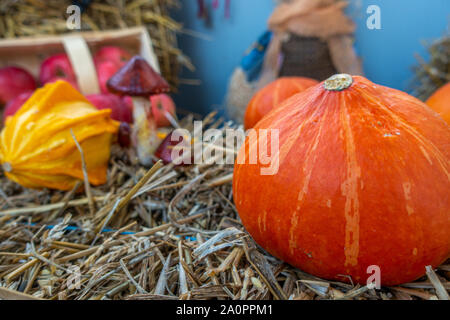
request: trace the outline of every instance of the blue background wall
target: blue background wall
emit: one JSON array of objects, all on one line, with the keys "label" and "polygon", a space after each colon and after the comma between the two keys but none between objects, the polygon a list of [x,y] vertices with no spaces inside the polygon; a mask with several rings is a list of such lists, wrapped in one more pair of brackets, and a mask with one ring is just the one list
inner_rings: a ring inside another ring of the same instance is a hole
[{"label": "blue background wall", "polygon": [[[443,35],[448,29],[450,18],[450,0],[351,0],[347,12],[357,25],[355,48],[362,59],[366,76],[374,82],[407,91],[409,82],[412,78],[411,68],[416,62],[415,53],[426,57],[426,51],[421,41],[430,41]],[[276,4],[273,0],[231,0],[231,18],[225,19],[223,5],[225,1],[221,0],[221,9],[209,11],[211,15],[210,25],[197,18],[197,0],[182,0],[183,7],[175,13],[175,18],[183,23],[185,28],[200,33],[202,38],[185,35],[180,36],[180,45],[183,50],[192,60],[197,69],[194,73],[184,70],[181,75],[182,78],[202,80],[201,86],[182,85],[179,94],[175,96],[177,104],[181,108],[203,113],[220,108],[224,100],[229,77],[238,64],[244,52],[266,28],[266,22]],[[371,4],[379,5],[381,9],[382,30],[369,30],[366,25],[367,18],[366,9]],[[212,0],[206,0],[210,4]]]}]

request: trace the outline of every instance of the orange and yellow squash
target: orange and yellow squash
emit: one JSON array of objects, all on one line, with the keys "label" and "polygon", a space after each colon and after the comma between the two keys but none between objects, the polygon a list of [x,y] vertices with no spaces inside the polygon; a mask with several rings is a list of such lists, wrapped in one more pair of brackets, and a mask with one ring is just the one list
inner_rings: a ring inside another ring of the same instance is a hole
[{"label": "orange and yellow squash", "polygon": [[319,84],[316,80],[304,77],[283,77],[274,81],[258,91],[253,97],[247,106],[244,118],[244,127],[247,129],[253,128],[263,117],[287,99],[298,93],[302,92],[312,86]]},{"label": "orange and yellow squash", "polygon": [[[425,267],[429,265],[436,267],[450,256],[450,127],[432,110],[419,100],[403,92],[375,84],[361,76],[338,75],[293,97],[260,121],[255,128],[256,132],[248,136],[238,155],[234,171],[233,190],[235,204],[244,225],[256,242],[275,256],[307,272],[320,277],[342,281],[352,280],[365,285],[367,279],[379,269],[383,285],[394,285],[415,280],[425,274]],[[272,148],[276,135],[278,131],[280,147]],[[271,161],[258,155],[270,155],[272,149]]]},{"label": "orange and yellow squash", "polygon": [[426,104],[432,108],[435,111],[441,115],[446,122],[450,125],[450,83],[448,83],[439,89],[427,100]]},{"label": "orange and yellow squash", "polygon": [[114,135],[118,132],[119,123],[110,119],[110,110],[98,110],[81,94],[65,81],[58,81],[52,84],[47,84],[44,88],[37,90],[13,117],[8,117],[6,124],[0,135],[0,162],[7,177],[25,187],[40,189],[45,187],[53,189],[66,190],[73,188],[77,181],[83,180],[83,176],[81,156],[74,139],[72,133],[83,149],[89,180],[94,186],[106,183],[107,169],[110,153],[110,148]]}]

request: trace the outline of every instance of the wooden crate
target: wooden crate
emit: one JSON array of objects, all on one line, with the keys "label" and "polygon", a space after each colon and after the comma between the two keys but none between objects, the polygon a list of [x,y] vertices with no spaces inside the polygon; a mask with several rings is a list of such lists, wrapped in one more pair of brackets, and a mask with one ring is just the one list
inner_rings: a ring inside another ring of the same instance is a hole
[{"label": "wooden crate", "polygon": [[145,58],[154,69],[160,72],[158,61],[153,48],[151,39],[147,30],[143,27],[136,27],[120,30],[72,33],[67,35],[51,36],[28,37],[0,40],[0,67],[11,65],[19,66],[24,68],[38,78],[40,65],[45,58],[53,54],[65,52],[68,54],[77,77],[77,81],[81,92],[86,95],[100,92],[98,81],[91,53],[103,46],[111,45],[118,46],[127,50],[132,54],[139,54]]}]

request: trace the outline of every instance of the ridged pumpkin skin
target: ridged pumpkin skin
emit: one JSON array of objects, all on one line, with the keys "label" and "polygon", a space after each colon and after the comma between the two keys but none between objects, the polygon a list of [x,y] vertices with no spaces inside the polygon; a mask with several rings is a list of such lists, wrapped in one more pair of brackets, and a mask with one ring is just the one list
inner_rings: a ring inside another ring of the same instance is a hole
[{"label": "ridged pumpkin skin", "polygon": [[450,125],[450,82],[439,89],[427,100],[426,104],[442,116],[446,122]]},{"label": "ridged pumpkin skin", "polygon": [[81,157],[71,134],[70,128],[83,149],[90,183],[96,185],[105,184],[112,139],[117,132],[119,124],[110,118],[111,110],[103,110],[99,111],[82,95],[66,82],[58,81],[38,90],[32,96],[13,117],[8,118],[0,137],[0,160],[6,176],[10,179],[26,187],[39,189],[45,187],[53,189],[68,190],[74,187],[76,182],[83,179]]},{"label": "ridged pumpkin skin", "polygon": [[381,282],[385,285],[394,285],[412,281],[423,275],[427,265],[438,266],[450,256],[450,127],[433,111],[417,99],[403,92],[377,85],[362,77],[354,76],[352,86],[341,91],[329,91],[324,88],[325,82],[291,98],[256,125],[255,129],[279,129],[279,151],[273,159],[278,159],[279,169],[277,175],[260,175],[261,164],[249,164],[249,152],[255,152],[256,143],[250,144],[249,136],[238,155],[234,171],[233,192],[237,209],[244,225],[255,241],[273,255],[307,272],[323,278],[347,281],[342,275],[350,275],[354,281],[365,284],[368,277],[367,266],[378,265],[381,269]]},{"label": "ridged pumpkin skin", "polygon": [[246,129],[252,128],[266,115],[276,107],[289,98],[296,94],[304,91],[310,87],[318,84],[318,81],[309,78],[299,77],[284,77],[276,80],[263,88],[257,92],[249,103],[247,107],[244,119],[244,125]]}]

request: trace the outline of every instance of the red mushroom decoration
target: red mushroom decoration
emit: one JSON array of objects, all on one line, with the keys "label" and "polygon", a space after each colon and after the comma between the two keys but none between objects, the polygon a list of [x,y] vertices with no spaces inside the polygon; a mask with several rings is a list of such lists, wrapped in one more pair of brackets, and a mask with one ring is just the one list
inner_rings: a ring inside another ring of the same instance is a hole
[{"label": "red mushroom decoration", "polygon": [[[167,135],[158,148],[155,153],[155,156],[163,161],[164,165],[165,164],[173,163],[178,166],[188,166],[193,164],[194,160],[193,156],[193,152],[190,152],[189,155],[185,155],[184,150],[191,147],[192,143],[188,137],[176,135],[174,130],[172,132]],[[178,148],[178,149],[174,154],[173,150]]]},{"label": "red mushroom decoration", "polygon": [[150,165],[152,162],[152,156],[159,145],[159,141],[157,135],[157,126],[151,110],[151,104],[149,97],[156,94],[166,93],[170,91],[170,87],[164,78],[160,75],[149,65],[145,59],[139,56],[135,56],[124,66],[107,82],[107,86],[110,91],[117,94],[131,96],[133,103],[133,113],[134,123],[132,135],[133,141],[136,145],[138,158],[142,165]]}]

